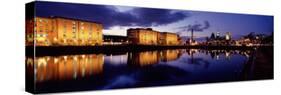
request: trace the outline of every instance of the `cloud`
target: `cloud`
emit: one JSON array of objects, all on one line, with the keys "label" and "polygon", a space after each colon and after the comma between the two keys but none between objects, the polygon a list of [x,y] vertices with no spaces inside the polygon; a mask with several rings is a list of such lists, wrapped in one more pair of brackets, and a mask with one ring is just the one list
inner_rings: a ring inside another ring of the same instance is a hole
[{"label": "cloud", "polygon": [[78,4],[66,3],[43,2],[42,1],[38,2],[37,0],[36,7],[36,15],[41,16],[59,16],[79,19],[92,21],[99,22],[103,24],[105,29],[108,29],[114,26],[141,26],[148,27],[155,26],[164,25],[176,22],[185,19],[185,18],[191,16],[186,12],[176,11],[164,9],[139,8],[139,7],[123,12],[118,11],[116,7],[101,5]]},{"label": "cloud", "polygon": [[202,31],[207,29],[211,26],[210,25],[209,21],[204,21],[203,24],[198,23],[196,24],[191,24],[186,26],[178,27],[177,29],[181,30],[179,31],[181,32],[192,31],[193,30],[195,32],[202,32]]},{"label": "cloud", "polygon": [[137,19],[137,24],[139,24],[139,26],[153,26],[164,25],[179,21],[184,19],[190,15],[182,12],[175,12],[171,10],[163,9],[156,9],[140,8],[136,8],[132,10],[131,9],[130,13],[133,13]]}]

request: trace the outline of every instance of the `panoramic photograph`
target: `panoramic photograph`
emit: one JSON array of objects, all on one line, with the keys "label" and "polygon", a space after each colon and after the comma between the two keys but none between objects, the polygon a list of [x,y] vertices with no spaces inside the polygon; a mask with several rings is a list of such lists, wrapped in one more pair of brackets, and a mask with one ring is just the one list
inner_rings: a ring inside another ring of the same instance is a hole
[{"label": "panoramic photograph", "polygon": [[226,13],[172,9],[149,8],[139,7],[70,3],[39,1],[36,1],[26,4],[25,35],[25,47],[26,53],[25,57],[26,91],[33,93],[49,93],[58,92],[104,90],[161,86],[199,84],[207,83],[230,82],[273,79],[273,48],[274,44],[273,40],[274,30],[273,23],[274,17],[269,15],[240,14],[234,13]]}]

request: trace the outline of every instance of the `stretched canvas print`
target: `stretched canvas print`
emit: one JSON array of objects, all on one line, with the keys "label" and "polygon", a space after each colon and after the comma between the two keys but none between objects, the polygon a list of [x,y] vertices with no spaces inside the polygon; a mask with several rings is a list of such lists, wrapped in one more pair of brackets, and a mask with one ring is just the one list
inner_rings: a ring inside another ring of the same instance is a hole
[{"label": "stretched canvas print", "polygon": [[151,8],[120,6],[85,4],[54,2],[40,1],[36,1],[26,4],[26,64],[26,91],[33,93],[44,93],[93,90],[104,90],[126,88],[149,87],[175,85],[207,83],[255,80],[273,79],[273,16],[210,12],[183,10]]}]

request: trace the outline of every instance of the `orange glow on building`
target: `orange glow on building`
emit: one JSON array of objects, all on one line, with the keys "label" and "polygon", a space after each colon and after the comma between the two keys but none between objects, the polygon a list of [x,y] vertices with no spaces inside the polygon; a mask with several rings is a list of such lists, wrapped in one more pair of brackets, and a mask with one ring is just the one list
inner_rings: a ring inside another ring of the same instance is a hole
[{"label": "orange glow on building", "polygon": [[138,28],[134,29],[128,29],[127,32],[128,37],[129,41],[130,44],[147,45],[162,45],[166,46],[175,45],[180,45],[180,38],[177,34],[173,33],[164,32],[160,32],[153,30],[150,28]]},{"label": "orange glow on building", "polygon": [[26,21],[26,44],[29,45],[33,45],[33,39],[37,46],[60,46],[64,45],[77,46],[82,46],[91,45],[89,46],[97,45],[101,45],[102,43],[102,30],[103,26],[101,24],[94,22],[86,21],[75,19],[59,17],[48,17],[50,18],[42,17],[34,17],[36,18]]},{"label": "orange glow on building", "polygon": [[179,45],[180,44],[179,37],[177,34],[173,33],[164,32],[160,34],[164,36],[162,36],[163,38],[162,37],[163,42],[162,40],[163,43],[160,45]]},{"label": "orange glow on building", "polygon": [[134,29],[128,29],[127,33],[129,40],[131,44],[149,45],[157,45],[158,41],[157,43],[158,40],[157,35],[158,32],[153,30],[150,28],[146,29],[142,28],[138,28]]}]

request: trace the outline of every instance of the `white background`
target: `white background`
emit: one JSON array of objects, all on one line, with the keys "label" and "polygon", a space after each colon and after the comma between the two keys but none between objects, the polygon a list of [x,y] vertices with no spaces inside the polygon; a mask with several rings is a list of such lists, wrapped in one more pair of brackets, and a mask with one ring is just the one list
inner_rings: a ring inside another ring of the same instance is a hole
[{"label": "white background", "polygon": [[[70,94],[79,95],[77,94],[96,95],[143,95],[195,95],[193,94],[200,95],[243,95],[251,95],[271,95],[273,94],[277,95],[281,95],[280,91],[281,87],[280,78],[280,64],[281,60],[280,55],[280,37],[281,39],[280,30],[281,25],[280,23],[281,9],[279,0],[90,0],[81,0],[79,1],[75,0],[54,0],[57,1],[67,2],[90,3],[96,4],[119,5],[139,6],[146,7],[163,8],[176,9],[199,10],[203,11],[224,12],[238,13],[257,14],[274,15],[274,57],[274,80],[256,81],[241,82],[219,83],[206,84],[188,85],[174,86],[146,88],[123,89],[119,90],[91,91],[64,93],[53,93],[56,94]],[[0,95],[13,95],[30,94],[24,91],[25,84],[24,82],[25,78],[24,72],[25,68],[24,63],[24,23],[24,14],[25,3],[30,2],[30,0],[1,0],[0,11],[0,54]]]}]

